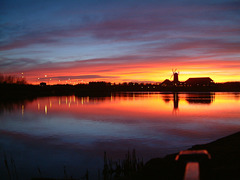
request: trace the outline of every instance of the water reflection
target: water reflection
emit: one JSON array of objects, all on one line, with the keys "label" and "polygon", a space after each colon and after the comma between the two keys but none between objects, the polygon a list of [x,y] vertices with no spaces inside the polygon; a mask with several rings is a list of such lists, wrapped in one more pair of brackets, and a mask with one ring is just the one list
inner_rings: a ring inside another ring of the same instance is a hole
[{"label": "water reflection", "polygon": [[[125,93],[113,94],[107,97],[80,97],[76,96],[44,97],[31,100],[12,102],[0,102],[0,108],[5,110],[0,114],[0,154],[3,150],[14,155],[15,162],[22,170],[20,173],[37,172],[37,165],[51,177],[57,177],[64,165],[70,169],[72,174],[80,175],[78,167],[85,172],[86,168],[90,170],[96,170],[102,167],[103,152],[106,151],[114,158],[120,158],[125,155],[127,150],[136,149],[139,157],[143,157],[145,161],[155,157],[163,156],[170,153],[174,153],[180,150],[188,148],[195,144],[205,143],[235,132],[240,129],[240,118],[238,94],[228,93],[145,93],[137,92],[135,93]],[[0,163],[0,174],[6,174],[4,170],[3,163]],[[2,158],[0,155],[0,162],[3,162]],[[33,173],[30,177],[37,176]],[[177,114],[172,113],[177,111]]]},{"label": "water reflection", "polygon": [[196,93],[186,94],[186,101],[191,104],[210,104],[214,101],[215,93],[207,92],[209,93]]},{"label": "water reflection", "polygon": [[20,99],[22,100],[17,99],[19,100],[1,100],[0,103],[0,115],[4,113],[5,112],[13,112],[20,109],[22,113],[22,115],[24,114],[24,110],[25,106],[26,103],[31,102],[34,100],[32,99],[28,100]]},{"label": "water reflection", "polygon": [[175,93],[173,94],[174,98],[174,110],[178,110],[179,104],[179,98],[178,93]]},{"label": "water reflection", "polygon": [[164,102],[168,104],[170,102],[171,102],[172,99],[173,103],[173,114],[177,114],[177,113],[179,109],[179,93],[168,93],[166,94],[162,94],[162,98],[164,101]]},{"label": "water reflection", "polygon": [[236,92],[235,94],[234,92],[234,96],[236,100],[239,100],[240,98],[240,94]]},{"label": "water reflection", "polygon": [[[214,103],[215,93],[177,93],[144,93],[139,92],[135,93],[119,93],[111,94],[111,96],[103,97],[88,97],[90,96],[82,97],[71,96],[55,97],[51,97],[41,98],[37,100],[37,110],[40,111],[44,112],[45,115],[47,115],[50,109],[55,108],[56,110],[56,104],[59,107],[66,107],[70,108],[73,104],[73,108],[77,105],[96,104],[108,102],[117,102],[122,100],[131,102],[132,101],[136,101],[149,99],[153,99],[161,104],[160,99],[161,99],[167,104],[172,101],[173,103],[173,111],[180,110],[178,109],[182,107],[179,104],[180,99],[189,103],[190,104],[209,104]],[[3,113],[3,111],[13,111],[17,109],[21,109],[23,116],[26,105],[24,104],[28,104],[34,100],[23,100],[21,101],[10,101],[0,102],[1,109],[0,113]],[[238,99],[239,94],[234,94],[235,99]],[[34,103],[31,105],[35,106]],[[43,111],[42,110],[43,107]]]},{"label": "water reflection", "polygon": [[169,93],[165,94],[162,94],[162,99],[167,103],[171,101],[172,97],[173,96]]}]

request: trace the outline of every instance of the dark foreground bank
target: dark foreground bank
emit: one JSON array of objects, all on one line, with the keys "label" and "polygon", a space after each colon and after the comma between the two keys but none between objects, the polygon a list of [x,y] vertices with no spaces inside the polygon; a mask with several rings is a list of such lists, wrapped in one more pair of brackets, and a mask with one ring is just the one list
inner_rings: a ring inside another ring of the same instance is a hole
[{"label": "dark foreground bank", "polygon": [[[200,180],[217,180],[221,179],[228,180],[236,180],[240,179],[240,130],[239,132],[217,140],[213,142],[201,145],[196,145],[189,149],[192,150],[197,150],[206,149],[211,155],[211,160],[200,161]],[[111,179],[124,180],[183,180],[184,174],[185,166],[184,162],[175,161],[176,154],[172,154],[162,158],[156,158],[152,159],[145,164],[139,171],[135,172],[130,172],[127,176],[123,177],[116,177],[112,176],[111,178],[107,176],[101,176],[100,180],[101,179],[107,180]],[[44,178],[35,178],[32,180],[47,180]],[[81,179],[88,179],[88,177],[84,177],[86,178]]]},{"label": "dark foreground bank", "polygon": [[[212,180],[217,179],[215,180],[222,179],[230,179],[234,180],[236,179],[240,179],[240,132],[235,133],[235,134],[222,138],[210,143],[201,145],[196,145],[189,149],[194,150],[206,149],[210,153],[212,158],[208,161],[200,162],[200,180],[207,179]],[[183,179],[184,174],[185,164],[180,162],[175,161],[176,154],[172,154],[162,158],[156,158],[151,160],[147,162],[142,170],[131,177],[123,179],[145,179],[149,180],[154,179]]]}]

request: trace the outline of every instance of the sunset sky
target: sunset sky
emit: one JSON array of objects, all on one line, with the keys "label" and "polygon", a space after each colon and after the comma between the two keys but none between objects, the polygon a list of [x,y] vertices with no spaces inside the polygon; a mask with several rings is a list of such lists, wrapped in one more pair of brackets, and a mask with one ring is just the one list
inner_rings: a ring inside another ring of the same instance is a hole
[{"label": "sunset sky", "polygon": [[61,83],[74,83],[94,81],[121,82],[161,82],[171,76],[172,70],[177,68],[180,72],[179,80],[184,81],[191,77],[211,77],[215,82],[240,81],[240,0],[234,0],[115,0],[1,0],[0,5],[0,73],[7,75],[24,76],[28,82],[35,84],[47,80],[50,84]]}]

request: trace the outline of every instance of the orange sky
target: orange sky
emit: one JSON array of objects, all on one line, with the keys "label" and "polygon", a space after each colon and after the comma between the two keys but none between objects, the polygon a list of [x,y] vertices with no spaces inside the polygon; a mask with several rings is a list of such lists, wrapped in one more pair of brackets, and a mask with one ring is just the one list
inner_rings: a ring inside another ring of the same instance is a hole
[{"label": "orange sky", "polygon": [[2,14],[2,21],[0,21],[1,38],[0,49],[0,73],[22,77],[22,72],[28,83],[38,84],[43,81],[52,84],[70,84],[93,81],[122,82],[160,82],[170,78],[173,69],[177,69],[180,73],[179,80],[184,81],[191,77],[211,77],[215,82],[240,81],[240,36],[239,32],[240,26],[239,4],[232,0],[227,1],[221,0],[212,4],[209,0],[195,1],[180,1],[175,0],[163,1],[146,1],[133,0],[129,1],[116,1],[97,3],[93,1],[76,1],[26,2],[22,2],[15,6],[9,1],[4,2],[4,6],[0,6]]},{"label": "orange sky", "polygon": [[[191,77],[208,77],[212,78],[215,82],[238,81],[240,80],[240,74],[238,70],[240,66],[240,62],[235,61],[221,62],[214,61],[206,62],[189,62],[189,61],[185,63],[184,62],[170,63],[159,63],[151,62],[147,63],[123,64],[114,64],[90,65],[90,67],[87,65],[80,67],[70,63],[71,67],[61,68],[53,68],[53,70],[50,68],[43,68],[38,70],[34,70],[23,72],[25,77],[29,83],[38,84],[41,82],[46,82],[50,84],[69,84],[86,83],[90,81],[101,81],[121,83],[124,82],[161,82],[166,79],[170,78],[172,74],[172,69],[176,69],[180,72],[179,79],[180,81],[184,81]],[[20,72],[15,74],[20,76],[22,74]]]}]

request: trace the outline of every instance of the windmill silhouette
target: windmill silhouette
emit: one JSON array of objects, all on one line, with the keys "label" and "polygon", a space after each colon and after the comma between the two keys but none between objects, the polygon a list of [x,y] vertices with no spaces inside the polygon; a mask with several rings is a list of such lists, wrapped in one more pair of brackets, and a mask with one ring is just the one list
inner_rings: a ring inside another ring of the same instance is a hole
[{"label": "windmill silhouette", "polygon": [[170,78],[170,80],[173,76],[173,84],[176,85],[179,83],[178,77],[179,73],[180,72],[176,70],[178,69],[173,70],[172,68],[172,73],[173,73]]}]

